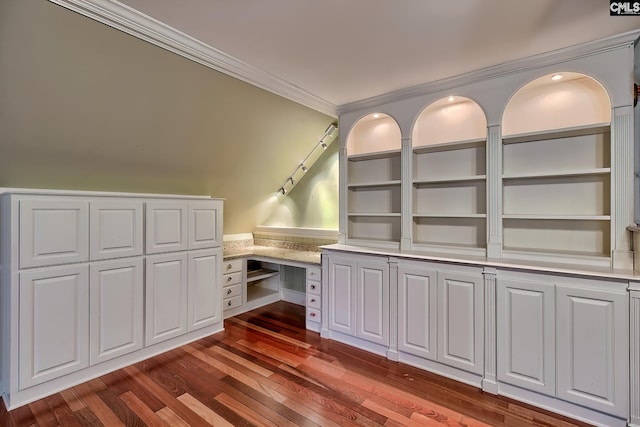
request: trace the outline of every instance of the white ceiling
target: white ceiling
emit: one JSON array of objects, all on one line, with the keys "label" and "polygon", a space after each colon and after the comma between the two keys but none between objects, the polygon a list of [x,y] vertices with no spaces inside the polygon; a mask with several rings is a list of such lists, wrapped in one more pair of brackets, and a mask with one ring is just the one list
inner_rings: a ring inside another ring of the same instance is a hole
[{"label": "white ceiling", "polygon": [[603,0],[329,0],[120,0],[121,3],[160,21],[269,75],[328,103],[337,106],[458,75],[518,59],[634,30],[640,29],[640,16],[609,16],[609,3]]}]

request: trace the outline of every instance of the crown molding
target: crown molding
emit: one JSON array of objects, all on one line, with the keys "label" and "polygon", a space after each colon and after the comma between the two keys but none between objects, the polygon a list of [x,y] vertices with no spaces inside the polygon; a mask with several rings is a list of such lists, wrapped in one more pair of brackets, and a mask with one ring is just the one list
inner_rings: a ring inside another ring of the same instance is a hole
[{"label": "crown molding", "polygon": [[377,107],[384,104],[439,92],[474,83],[524,71],[530,71],[568,61],[587,57],[607,51],[633,46],[640,36],[640,30],[635,30],[617,35],[524,58],[443,79],[406,88],[339,106],[338,111],[339,115],[350,112]]},{"label": "crown molding", "polygon": [[148,42],[205,66],[315,110],[333,117],[337,117],[337,106],[304,90],[290,83],[235,58],[200,41],[184,33],[115,0],[48,0],[56,4]]}]

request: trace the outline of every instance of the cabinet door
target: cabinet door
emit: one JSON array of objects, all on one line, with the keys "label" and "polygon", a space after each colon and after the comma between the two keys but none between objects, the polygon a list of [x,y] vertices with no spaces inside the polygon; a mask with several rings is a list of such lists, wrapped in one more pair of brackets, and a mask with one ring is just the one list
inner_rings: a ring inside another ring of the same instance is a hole
[{"label": "cabinet door", "polygon": [[455,273],[438,271],[438,361],[451,366],[471,372],[480,374],[483,370],[483,344],[484,336],[483,285],[481,277],[469,274]]},{"label": "cabinet door", "polygon": [[329,274],[327,286],[329,295],[328,306],[329,311],[328,322],[328,329],[354,336],[356,335],[355,324],[356,320],[355,313],[355,261],[351,259],[329,256]]},{"label": "cabinet door", "polygon": [[89,363],[89,278],[87,265],[79,265],[71,267],[56,267],[19,273],[19,389],[24,389],[87,367]]},{"label": "cabinet door", "polygon": [[368,341],[387,346],[389,342],[389,269],[387,261],[357,260],[357,267],[356,298],[357,303],[356,314],[357,336]]},{"label": "cabinet door", "polygon": [[20,200],[19,204],[20,218],[20,267],[24,268],[84,262],[89,260],[89,206],[88,202],[73,200],[37,198]]},{"label": "cabinet door", "polygon": [[91,333],[90,354],[90,363],[94,364],[102,362],[142,348],[143,342],[143,290],[143,265],[142,258],[131,258],[127,259],[94,263],[90,267],[90,329]]},{"label": "cabinet door", "polygon": [[221,315],[222,310],[220,284],[222,260],[222,251],[221,248],[197,251],[189,253],[188,258],[189,265],[188,280],[188,313],[189,319],[188,328],[190,331],[214,324],[222,320]]},{"label": "cabinet door", "polygon": [[150,345],[187,333],[187,253],[173,253],[148,257],[146,263],[146,303],[145,326],[145,344]]},{"label": "cabinet door", "polygon": [[498,339],[497,366],[497,377],[500,381],[552,396],[555,396],[555,327],[554,284],[525,282],[499,279],[497,286],[497,335]]},{"label": "cabinet door", "polygon": [[188,224],[188,249],[200,249],[218,247],[222,245],[222,201],[218,200],[206,200],[208,201],[189,202],[188,215],[189,219]]},{"label": "cabinet door", "polygon": [[143,251],[143,203],[133,201],[92,201],[90,207],[90,248],[91,260],[100,260],[142,255]]},{"label": "cabinet door", "polygon": [[151,254],[186,250],[188,246],[187,241],[187,225],[188,221],[187,210],[187,203],[179,201],[157,201],[146,203],[146,224],[145,228],[146,232],[145,236],[146,240],[146,253]]},{"label": "cabinet door", "polygon": [[432,270],[416,268],[399,267],[398,291],[399,295],[398,300],[398,350],[428,359],[436,360],[437,319],[436,296],[436,272]]},{"label": "cabinet door", "polygon": [[562,399],[625,418],[628,412],[628,394],[629,364],[628,329],[629,319],[627,294],[558,286],[556,290],[557,298],[557,396]]}]

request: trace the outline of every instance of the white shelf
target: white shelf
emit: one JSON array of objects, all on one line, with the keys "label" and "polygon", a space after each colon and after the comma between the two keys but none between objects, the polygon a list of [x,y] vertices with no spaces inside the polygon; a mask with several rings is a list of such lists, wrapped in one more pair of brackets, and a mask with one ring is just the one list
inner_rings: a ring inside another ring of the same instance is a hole
[{"label": "white shelf", "polygon": [[349,218],[350,217],[400,217],[402,213],[394,213],[374,212],[352,212],[348,213]]},{"label": "white shelf", "polygon": [[264,287],[256,286],[251,286],[247,288],[247,301],[253,301],[265,298],[275,297],[279,295],[280,291]]},{"label": "white shelf", "polygon": [[360,154],[348,155],[347,159],[354,162],[361,161],[378,159],[391,157],[396,156],[400,156],[402,150],[399,149],[395,150],[391,150],[369,153],[364,153]]},{"label": "white shelf", "polygon": [[598,123],[589,125],[546,130],[512,135],[507,135],[503,136],[503,144],[509,144],[525,142],[531,142],[568,137],[605,133],[609,132],[610,128],[610,123]]},{"label": "white shelf", "polygon": [[412,218],[486,218],[486,214],[478,213],[419,213],[414,213]]},{"label": "white shelf", "polygon": [[247,284],[265,279],[276,276],[280,273],[278,271],[264,268],[259,269],[247,271]]},{"label": "white shelf", "polygon": [[361,188],[374,187],[397,186],[401,184],[401,180],[393,180],[389,181],[381,181],[361,183],[354,183],[348,184],[348,188],[352,189]]},{"label": "white shelf", "polygon": [[571,221],[575,220],[586,221],[610,221],[610,215],[565,215],[543,214],[503,214],[501,218],[505,219],[528,220],[566,220]]},{"label": "white shelf", "polygon": [[414,179],[413,182],[414,186],[446,183],[456,183],[480,181],[486,180],[486,175],[471,175],[469,176],[447,177],[427,179]]},{"label": "white shelf", "polygon": [[503,179],[507,180],[510,179],[520,179],[558,177],[586,176],[595,175],[601,175],[610,174],[611,170],[610,168],[592,168],[594,169],[570,170],[565,170],[543,171],[534,173],[520,174],[507,174],[503,175]]},{"label": "white shelf", "polygon": [[486,138],[480,138],[474,139],[460,141],[456,141],[440,143],[418,146],[414,146],[413,149],[414,154],[420,154],[438,151],[448,151],[460,149],[474,148],[476,147],[483,146],[486,142]]}]

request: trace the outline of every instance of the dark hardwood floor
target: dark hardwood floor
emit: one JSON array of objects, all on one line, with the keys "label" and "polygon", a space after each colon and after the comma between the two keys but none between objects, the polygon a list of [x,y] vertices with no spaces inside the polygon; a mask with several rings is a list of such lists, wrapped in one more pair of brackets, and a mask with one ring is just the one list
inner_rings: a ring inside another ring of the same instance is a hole
[{"label": "dark hardwood floor", "polygon": [[586,425],[512,400],[484,393],[477,389],[332,341],[321,339],[317,333],[305,331],[304,307],[280,302],[224,321],[225,331],[109,374],[9,412],[0,403],[0,426],[107,426],[359,426],[542,426],[565,427]]}]

